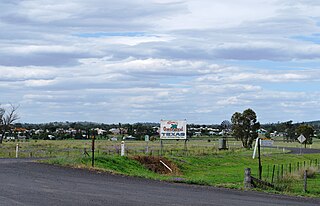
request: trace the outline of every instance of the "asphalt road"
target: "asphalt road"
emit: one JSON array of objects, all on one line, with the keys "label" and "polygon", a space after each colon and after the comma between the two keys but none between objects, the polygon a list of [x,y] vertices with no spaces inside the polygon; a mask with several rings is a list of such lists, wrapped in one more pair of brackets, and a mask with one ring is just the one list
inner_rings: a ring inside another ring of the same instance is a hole
[{"label": "asphalt road", "polygon": [[270,148],[277,148],[281,149],[283,148],[287,150],[290,150],[290,152],[288,153],[293,154],[315,154],[320,153],[320,149],[315,149],[305,148],[289,147],[279,147],[273,146]]},{"label": "asphalt road", "polygon": [[288,205],[292,206],[297,205],[320,205],[320,199],[298,198],[260,193],[249,191],[242,191],[225,189],[210,187],[179,184],[148,180],[140,178],[126,177],[117,175],[105,174],[84,170],[67,168],[30,162],[30,160],[18,160],[0,159],[0,206],[30,205],[35,206],[39,205],[43,206],[55,205],[75,205],[79,206],[84,205],[140,205],[138,206],[149,205],[240,205],[253,206]]}]

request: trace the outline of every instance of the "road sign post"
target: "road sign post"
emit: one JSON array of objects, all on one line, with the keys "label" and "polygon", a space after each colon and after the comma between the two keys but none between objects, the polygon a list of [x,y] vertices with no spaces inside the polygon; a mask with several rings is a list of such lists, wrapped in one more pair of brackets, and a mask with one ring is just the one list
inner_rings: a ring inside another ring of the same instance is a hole
[{"label": "road sign post", "polygon": [[262,140],[258,137],[256,140],[256,142],[252,158],[254,159],[255,158],[257,149],[258,149],[258,163],[259,165],[258,164],[259,174],[259,179],[263,178],[262,177],[262,168],[261,159],[260,146],[260,142]]},{"label": "road sign post", "polygon": [[262,169],[261,160],[260,145],[260,141],[258,141],[258,152],[259,166],[259,178],[261,181],[262,177]]}]

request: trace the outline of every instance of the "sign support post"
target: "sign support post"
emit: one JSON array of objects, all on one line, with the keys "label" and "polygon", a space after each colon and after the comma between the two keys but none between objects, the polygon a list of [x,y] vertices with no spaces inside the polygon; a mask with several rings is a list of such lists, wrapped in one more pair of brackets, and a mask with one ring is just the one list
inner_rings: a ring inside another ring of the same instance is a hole
[{"label": "sign support post", "polygon": [[259,137],[258,146],[258,152],[259,166],[259,178],[261,181],[262,177],[262,169],[261,160],[260,145],[260,139]]},{"label": "sign support post", "polygon": [[254,159],[256,154],[256,150],[258,149],[258,160],[259,178],[261,181],[262,177],[262,168],[261,159],[260,144],[261,139],[258,137],[256,140],[256,142],[252,158]]},{"label": "sign support post", "polygon": [[160,156],[164,155],[163,154],[163,143],[161,139],[160,141]]},{"label": "sign support post", "polygon": [[186,153],[187,151],[187,139],[185,139],[184,145],[184,149]]}]

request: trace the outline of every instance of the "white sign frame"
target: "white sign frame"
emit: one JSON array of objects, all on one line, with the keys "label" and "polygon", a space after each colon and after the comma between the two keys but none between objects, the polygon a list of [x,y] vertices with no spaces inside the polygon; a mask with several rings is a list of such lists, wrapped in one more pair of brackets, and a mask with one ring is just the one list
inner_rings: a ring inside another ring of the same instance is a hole
[{"label": "white sign frame", "polygon": [[161,120],[160,123],[160,139],[163,140],[186,140],[187,138],[187,121],[185,120]]}]

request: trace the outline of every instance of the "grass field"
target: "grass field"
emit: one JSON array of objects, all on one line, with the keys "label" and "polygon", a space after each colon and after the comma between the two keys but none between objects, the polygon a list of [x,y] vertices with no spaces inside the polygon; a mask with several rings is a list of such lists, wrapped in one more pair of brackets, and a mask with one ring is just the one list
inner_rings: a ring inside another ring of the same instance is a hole
[{"label": "grass field", "polygon": [[[40,157],[63,156],[69,156],[80,155],[84,153],[84,150],[88,151],[91,150],[91,140],[26,140],[28,141],[12,142],[4,142],[0,147],[0,157],[15,157],[16,144],[19,144],[19,157]],[[202,140],[192,139],[186,143],[187,150],[190,155],[213,154],[223,153],[223,151],[219,151],[218,148],[219,143],[217,139],[209,141],[206,139]],[[147,143],[142,141],[126,141],[126,151],[129,155],[144,154],[146,151],[147,145],[149,154],[156,155],[160,155],[160,141],[151,141]],[[96,153],[103,152],[110,154],[119,154],[121,142],[119,141],[97,140],[95,142]],[[178,155],[185,152],[185,145],[184,141],[163,141],[163,153],[165,154]],[[228,147],[230,151],[236,150],[241,148],[241,141],[228,141]],[[262,154],[279,153],[283,153],[283,150],[276,150],[268,148],[262,148]],[[318,146],[320,149],[320,142],[318,142]],[[247,153],[253,153],[248,151]],[[276,145],[278,145],[277,141]]]}]

